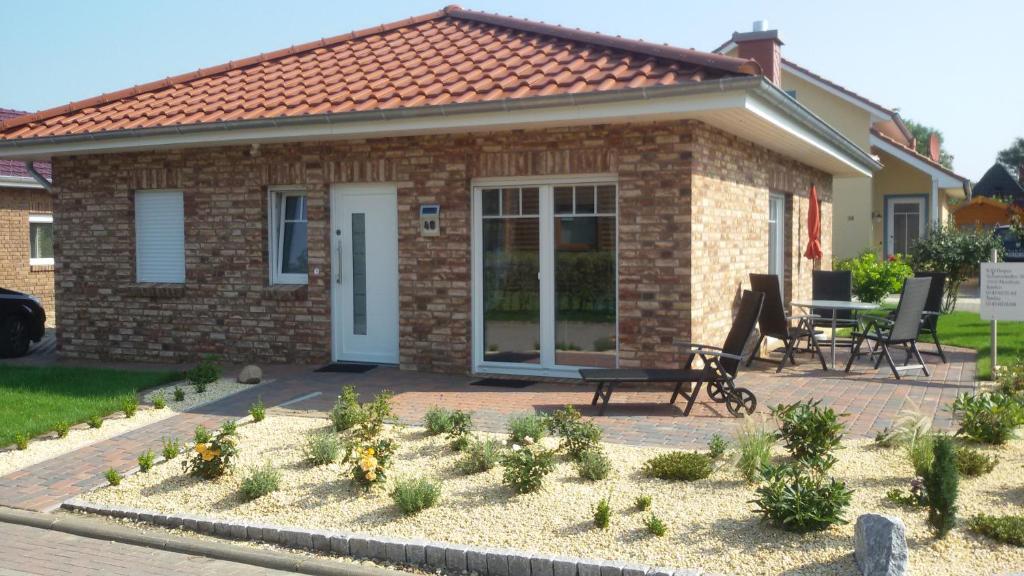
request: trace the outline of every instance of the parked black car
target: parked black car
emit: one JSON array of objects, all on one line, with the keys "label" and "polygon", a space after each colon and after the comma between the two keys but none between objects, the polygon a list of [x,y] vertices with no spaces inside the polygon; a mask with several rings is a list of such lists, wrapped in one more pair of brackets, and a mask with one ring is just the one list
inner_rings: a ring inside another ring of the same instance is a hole
[{"label": "parked black car", "polygon": [[11,290],[0,288],[0,358],[8,358],[22,356],[27,352],[31,342],[37,342],[41,340],[44,334],[46,316],[45,311],[37,299],[29,295]]}]

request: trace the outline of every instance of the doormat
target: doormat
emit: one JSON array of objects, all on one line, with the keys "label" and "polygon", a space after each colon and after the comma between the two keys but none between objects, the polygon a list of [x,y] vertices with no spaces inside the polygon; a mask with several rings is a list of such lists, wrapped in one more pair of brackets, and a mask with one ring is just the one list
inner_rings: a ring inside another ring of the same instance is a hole
[{"label": "doormat", "polygon": [[318,369],[314,372],[343,373],[365,373],[379,366],[375,364],[351,363],[342,363],[332,363]]},{"label": "doormat", "polygon": [[536,383],[535,381],[494,378],[485,378],[470,383],[470,385],[479,386],[513,388],[524,388],[532,385]]}]

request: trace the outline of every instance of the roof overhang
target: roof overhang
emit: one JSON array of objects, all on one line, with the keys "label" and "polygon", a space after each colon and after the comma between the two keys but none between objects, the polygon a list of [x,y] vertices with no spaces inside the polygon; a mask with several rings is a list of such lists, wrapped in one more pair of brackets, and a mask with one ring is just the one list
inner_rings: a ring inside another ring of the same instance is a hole
[{"label": "roof overhang", "polygon": [[569,94],[500,101],[213,123],[0,141],[0,158],[44,161],[56,156],[192,147],[340,139],[359,139],[414,135],[529,129],[556,126],[696,119],[837,176],[869,175],[882,167],[876,160],[800,104],[758,75],[675,85],[578,94]]},{"label": "roof overhang", "polygon": [[871,117],[871,122],[888,121],[893,121],[893,112],[874,105],[860,98],[855,97],[812,75],[784,60],[783,59],[782,64],[783,72],[805,81],[850,104],[869,113]]},{"label": "roof overhang", "polygon": [[879,137],[874,134],[869,134],[869,140],[870,146],[878,149],[892,156],[918,170],[925,173],[935,180],[939,188],[948,189],[958,189],[966,192],[965,186],[970,182],[964,178],[956,176],[931,164],[907,149]]},{"label": "roof overhang", "polygon": [[0,175],[0,187],[13,188],[25,188],[42,189],[42,186],[31,177],[26,177],[6,175]]}]

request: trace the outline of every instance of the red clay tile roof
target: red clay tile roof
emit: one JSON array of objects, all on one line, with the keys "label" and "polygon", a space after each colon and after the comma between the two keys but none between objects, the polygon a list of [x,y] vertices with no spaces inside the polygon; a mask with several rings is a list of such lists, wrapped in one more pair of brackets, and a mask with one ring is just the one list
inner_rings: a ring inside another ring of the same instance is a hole
[{"label": "red clay tile roof", "polygon": [[[24,161],[0,160],[0,177],[31,178],[30,174],[25,170]],[[4,108],[0,108],[0,122],[4,121],[27,114],[27,112]],[[34,165],[37,171],[43,176],[49,180],[51,176],[51,166],[49,162],[36,162]]]},{"label": "red clay tile roof", "polygon": [[441,11],[178,76],[70,104],[17,119],[0,122],[0,140],[10,140],[218,122],[430,106],[678,84],[760,73],[759,67],[752,61],[569,29],[449,6]]}]

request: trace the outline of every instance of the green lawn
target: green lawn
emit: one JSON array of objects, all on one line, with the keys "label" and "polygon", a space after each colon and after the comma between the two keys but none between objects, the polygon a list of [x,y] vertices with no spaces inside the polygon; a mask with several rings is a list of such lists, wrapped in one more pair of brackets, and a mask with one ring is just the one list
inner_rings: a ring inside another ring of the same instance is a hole
[{"label": "green lawn", "polygon": [[[977,351],[977,374],[980,379],[987,379],[991,378],[990,325],[989,321],[982,320],[977,313],[957,311],[940,317],[939,332],[941,343],[970,348]],[[998,323],[997,339],[998,353],[997,361],[1002,365],[1007,363],[1012,358],[1024,351],[1024,323],[1007,321]]]},{"label": "green lawn", "polygon": [[31,437],[53,430],[57,423],[63,421],[72,425],[86,420],[93,415],[105,416],[120,409],[120,399],[123,395],[180,379],[181,375],[175,372],[125,371],[106,369],[59,367],[28,367],[0,365],[0,447],[14,443],[16,433]]}]

